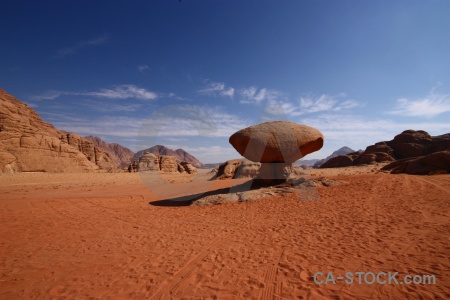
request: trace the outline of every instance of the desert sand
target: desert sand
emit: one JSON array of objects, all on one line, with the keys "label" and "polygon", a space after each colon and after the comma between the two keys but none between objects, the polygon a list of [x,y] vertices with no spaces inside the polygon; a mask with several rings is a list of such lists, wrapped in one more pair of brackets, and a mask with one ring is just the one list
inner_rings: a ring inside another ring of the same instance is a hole
[{"label": "desert sand", "polygon": [[[167,199],[229,187],[248,180],[206,181],[211,175],[202,170],[197,176],[164,176],[153,186],[146,184],[139,173],[73,174],[19,173],[0,176],[0,299],[7,299],[215,299],[450,299],[450,175],[416,176],[378,172],[378,166],[312,170],[311,177],[323,176],[347,182],[333,187],[318,187],[316,200],[304,202],[298,194],[283,196],[269,196],[256,201],[203,207],[186,206]],[[350,272],[399,272],[399,281],[406,275],[436,275],[436,285],[356,284],[337,283],[315,284],[313,274],[319,271],[337,276]]]}]

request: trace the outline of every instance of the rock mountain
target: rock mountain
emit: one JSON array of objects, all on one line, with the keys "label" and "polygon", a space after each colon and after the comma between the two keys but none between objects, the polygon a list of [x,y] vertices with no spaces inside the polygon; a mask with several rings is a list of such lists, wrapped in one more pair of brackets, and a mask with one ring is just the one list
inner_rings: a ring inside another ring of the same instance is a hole
[{"label": "rock mountain", "polygon": [[34,110],[0,88],[0,172],[3,173],[35,171],[42,172],[85,172],[102,170],[107,171],[116,171],[117,167],[111,154],[97,147],[90,141],[75,134],[58,130],[50,124],[42,120]]},{"label": "rock mountain", "polygon": [[102,140],[101,138],[93,136],[86,136],[85,138],[93,143],[95,147],[99,148],[106,152],[110,153],[111,156],[116,165],[122,168],[127,168],[132,161],[135,154],[131,150],[116,143],[108,143]]}]

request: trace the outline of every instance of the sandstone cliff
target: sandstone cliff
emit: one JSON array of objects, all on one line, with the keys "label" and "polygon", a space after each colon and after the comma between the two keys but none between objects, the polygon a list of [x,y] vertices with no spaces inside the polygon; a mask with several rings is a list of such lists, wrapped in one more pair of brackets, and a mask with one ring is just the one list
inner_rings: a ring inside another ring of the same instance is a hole
[{"label": "sandstone cliff", "polygon": [[133,160],[134,154],[131,150],[116,143],[108,143],[102,140],[101,138],[93,136],[86,136],[85,138],[93,143],[95,147],[97,147],[110,154],[111,157],[117,166],[124,168],[128,167]]},{"label": "sandstone cliff", "polygon": [[88,140],[72,133],[67,133],[59,130],[42,120],[34,110],[0,88],[0,173],[39,171],[37,172],[69,172],[112,171],[117,169],[115,164],[109,153],[103,151]]}]

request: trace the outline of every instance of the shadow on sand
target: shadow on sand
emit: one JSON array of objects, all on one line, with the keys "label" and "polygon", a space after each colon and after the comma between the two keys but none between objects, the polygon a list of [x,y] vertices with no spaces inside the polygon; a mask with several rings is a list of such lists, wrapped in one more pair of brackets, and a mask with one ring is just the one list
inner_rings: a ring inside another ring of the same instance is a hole
[{"label": "shadow on sand", "polygon": [[265,184],[258,180],[250,180],[241,184],[227,188],[216,189],[216,190],[183,196],[154,201],[149,202],[150,205],[157,206],[175,207],[182,206],[188,206],[194,201],[199,199],[203,197],[222,194],[234,193],[243,192],[251,190],[255,190],[260,188],[270,186]]}]

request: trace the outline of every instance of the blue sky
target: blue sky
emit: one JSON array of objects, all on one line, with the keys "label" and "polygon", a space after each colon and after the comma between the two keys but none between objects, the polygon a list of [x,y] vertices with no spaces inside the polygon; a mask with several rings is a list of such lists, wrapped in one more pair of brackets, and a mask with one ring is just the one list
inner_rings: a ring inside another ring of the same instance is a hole
[{"label": "blue sky", "polygon": [[218,162],[240,156],[228,143],[228,137],[237,130],[268,120],[287,120],[313,126],[322,131],[325,137],[324,149],[305,158],[323,158],[344,145],[358,150],[381,140],[389,140],[402,131],[408,129],[425,130],[434,135],[450,132],[450,1],[219,1],[169,0],[159,1],[1,1],[0,87],[32,106],[44,120],[61,129],[84,135],[96,135],[109,142],[117,142],[136,151],[156,144],[185,149],[203,162]]}]

